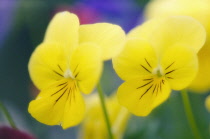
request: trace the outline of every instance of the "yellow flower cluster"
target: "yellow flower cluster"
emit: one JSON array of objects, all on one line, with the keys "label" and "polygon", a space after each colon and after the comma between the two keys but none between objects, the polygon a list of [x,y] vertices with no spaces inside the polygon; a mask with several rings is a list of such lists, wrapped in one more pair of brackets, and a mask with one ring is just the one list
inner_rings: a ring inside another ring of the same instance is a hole
[{"label": "yellow flower cluster", "polygon": [[[190,86],[190,88],[201,91],[208,89],[210,85],[210,80],[203,80],[204,76],[210,75],[209,73],[205,74],[210,66],[207,66],[206,62],[210,56],[203,53],[210,52],[210,50],[207,46],[210,39],[207,31],[207,40],[206,44],[206,31],[208,26],[204,20],[209,13],[202,17],[194,16],[202,21],[200,22],[189,16],[174,16],[170,17],[175,11],[167,12],[167,8],[162,8],[162,13],[157,12],[159,7],[165,6],[166,0],[157,0],[148,7],[147,16],[149,18],[157,15],[159,18],[152,19],[137,27],[130,31],[126,37],[124,31],[117,25],[106,23],[100,23],[85,25],[79,25],[79,21],[76,15],[68,12],[58,13],[51,21],[47,29],[44,40],[36,49],[31,56],[29,63],[29,71],[31,79],[36,86],[41,91],[34,101],[30,102],[28,110],[33,117],[42,123],[49,125],[60,125],[65,129],[77,125],[84,119],[81,132],[84,138],[107,138],[107,132],[102,110],[98,99],[95,95],[87,100],[87,109],[85,109],[85,102],[81,94],[90,94],[98,83],[103,69],[103,61],[112,59],[114,69],[121,79],[125,81],[118,89],[117,93],[117,97],[114,95],[106,99],[106,103],[114,137],[119,138],[124,130],[129,116],[129,112],[138,116],[146,116],[155,108],[168,99],[172,90],[181,90]],[[168,0],[168,5],[177,6],[175,3],[183,3],[179,1]],[[196,76],[199,70],[205,72],[203,73]],[[128,111],[120,106],[127,107]],[[166,11],[167,15],[161,15]],[[183,11],[188,9],[182,8]]]},{"label": "yellow flower cluster", "polygon": [[[194,1],[188,0],[152,0],[147,6],[145,11],[145,15],[146,19],[149,19],[158,17],[158,18],[181,15],[188,16],[192,17],[198,21],[202,24],[206,31],[207,36],[206,41],[203,48],[199,51],[198,55],[199,65],[199,71],[196,77],[189,87],[189,89],[198,93],[207,92],[210,88],[210,63],[209,65],[210,57],[210,0],[192,0]],[[198,39],[200,38],[196,38],[194,39]]]},{"label": "yellow flower cluster", "polygon": [[65,129],[69,127],[74,126],[80,123],[84,116],[85,110],[85,104],[81,92],[88,94],[92,92],[100,77],[103,65],[103,60],[107,60],[118,54],[123,47],[125,38],[125,33],[119,26],[106,23],[101,23],[89,25],[83,25],[79,26],[79,21],[76,15],[67,12],[63,12],[57,14],[52,20],[49,25],[43,42],[36,49],[32,55],[29,64],[29,70],[30,76],[35,85],[41,90],[40,94],[29,105],[28,111],[34,118],[43,123],[49,125],[60,125]]}]

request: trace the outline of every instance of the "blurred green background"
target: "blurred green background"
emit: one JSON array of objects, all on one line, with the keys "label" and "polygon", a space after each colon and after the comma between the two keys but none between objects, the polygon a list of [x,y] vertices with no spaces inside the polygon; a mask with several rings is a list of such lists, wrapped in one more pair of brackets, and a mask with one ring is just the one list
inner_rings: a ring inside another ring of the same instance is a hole
[{"label": "blurred green background", "polygon": [[[29,77],[27,65],[31,54],[37,45],[42,42],[47,25],[55,13],[62,11],[69,11],[75,13],[79,16],[81,24],[85,24],[99,22],[108,22],[120,25],[127,32],[134,27],[141,24],[144,20],[143,13],[144,8],[148,1],[149,0],[59,0],[61,1],[53,0],[0,0],[0,76],[0,100],[5,104],[15,121],[19,129],[29,132],[39,139],[59,139],[76,138],[79,126],[63,130],[58,126],[51,127],[40,123],[31,117],[27,110],[29,102],[37,95],[38,91],[33,85]],[[186,118],[180,93],[178,92],[173,92],[170,98],[163,104],[157,108],[147,117],[140,117],[132,116],[126,129],[124,139],[192,139],[193,135]],[[209,131],[210,115],[204,106],[205,99],[208,94],[196,94],[190,93],[190,99],[195,117],[199,130],[204,138],[209,138]],[[109,95],[118,88],[118,87],[122,82],[117,76],[112,68],[111,61],[105,62],[104,72],[101,80],[102,82],[102,86],[107,95]],[[7,121],[0,111],[0,125],[8,125]]]}]

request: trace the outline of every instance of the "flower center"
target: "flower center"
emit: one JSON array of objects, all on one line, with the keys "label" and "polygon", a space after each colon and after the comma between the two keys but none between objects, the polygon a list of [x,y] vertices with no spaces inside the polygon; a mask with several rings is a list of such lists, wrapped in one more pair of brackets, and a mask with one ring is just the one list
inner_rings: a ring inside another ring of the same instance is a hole
[{"label": "flower center", "polygon": [[75,79],[75,76],[74,78],[73,74],[70,69],[67,69],[64,73],[64,77],[66,78],[70,78]]},{"label": "flower center", "polygon": [[159,64],[158,67],[155,68],[152,73],[158,76],[158,77],[162,77],[164,74],[161,66]]}]

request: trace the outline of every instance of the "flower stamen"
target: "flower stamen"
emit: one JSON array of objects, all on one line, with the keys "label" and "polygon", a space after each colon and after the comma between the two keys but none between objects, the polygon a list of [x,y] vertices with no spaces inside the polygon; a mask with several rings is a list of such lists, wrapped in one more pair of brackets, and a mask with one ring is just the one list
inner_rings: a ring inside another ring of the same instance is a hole
[{"label": "flower stamen", "polygon": [[64,74],[64,77],[67,78],[75,79],[75,78],[72,73],[70,69],[67,69]]},{"label": "flower stamen", "polygon": [[157,75],[157,77],[162,77],[164,75],[162,69],[163,68],[159,65],[158,67],[153,70],[153,74]]}]

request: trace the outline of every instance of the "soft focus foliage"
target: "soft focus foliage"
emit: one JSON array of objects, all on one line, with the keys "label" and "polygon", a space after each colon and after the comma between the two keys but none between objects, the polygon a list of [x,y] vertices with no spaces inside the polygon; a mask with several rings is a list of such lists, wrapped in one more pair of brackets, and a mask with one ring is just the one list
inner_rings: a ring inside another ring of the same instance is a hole
[{"label": "soft focus foliage", "polygon": [[[198,70],[197,53],[204,43],[205,41],[205,31],[200,23],[193,19],[193,18],[181,16],[166,18],[154,19],[145,23],[141,26],[134,28],[128,35],[129,39],[126,44],[125,48],[120,55],[113,59],[113,66],[117,73],[125,82],[118,88],[118,95],[119,103],[124,106],[135,115],[140,116],[146,116],[156,107],[165,101],[169,97],[171,90],[181,90],[187,87],[193,80]],[[199,38],[201,39],[194,39]]]},{"label": "soft focus foliage", "polygon": [[[145,15],[146,19],[150,19],[156,17],[165,17],[177,15],[183,15],[190,16],[194,18],[200,22],[204,27],[207,33],[207,39],[205,44],[203,48],[199,51],[198,55],[199,63],[199,71],[197,76],[190,86],[189,88],[194,91],[199,93],[206,92],[210,87],[210,67],[209,63],[210,57],[210,1],[208,0],[192,0],[194,1],[188,0],[155,0],[151,1],[146,8]],[[194,38],[197,39],[199,38]]]},{"label": "soft focus foliage", "polygon": [[209,95],[206,99],[205,104],[206,107],[209,112],[210,112],[210,97]]}]

